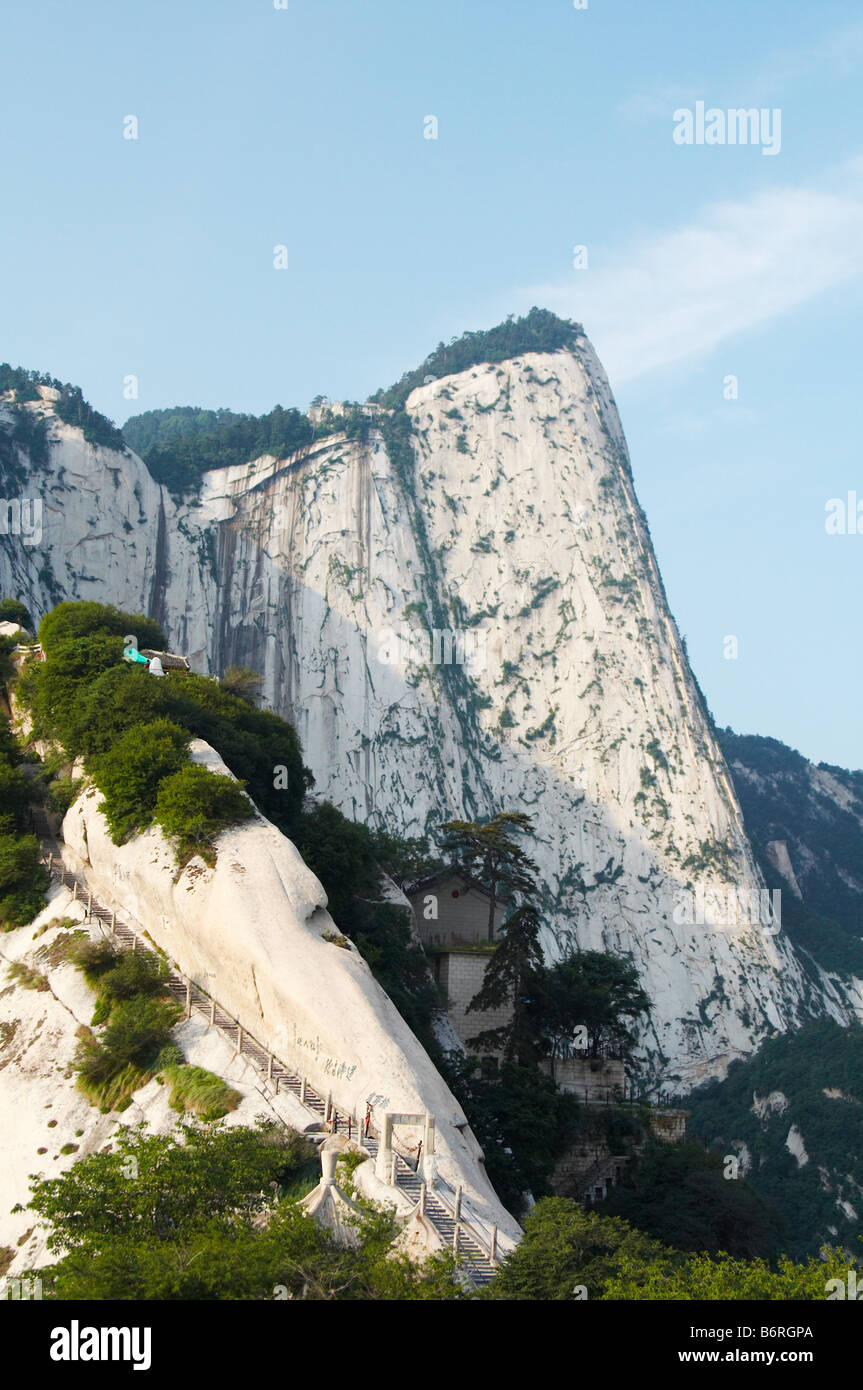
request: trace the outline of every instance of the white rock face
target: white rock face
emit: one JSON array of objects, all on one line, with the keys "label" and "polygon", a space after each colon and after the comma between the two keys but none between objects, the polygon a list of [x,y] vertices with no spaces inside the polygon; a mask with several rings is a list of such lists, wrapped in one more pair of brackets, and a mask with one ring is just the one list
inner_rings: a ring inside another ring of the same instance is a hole
[{"label": "white rock face", "polygon": [[[324,891],[291,842],[260,814],[219,836],[217,865],[212,870],[196,857],[178,874],[173,850],[156,827],[120,847],[112,845],[100,807],[102,797],[93,787],[75,801],[63,821],[64,853],[85,877],[97,900],[144,928],[185,974],[209,993],[256,1039],[325,1096],[329,1092],[338,1108],[361,1119],[369,1102],[377,1123],[385,1111],[436,1118],[436,1172],[452,1186],[461,1183],[472,1211],[514,1240],[519,1226],[500,1204],[486,1176],[481,1151],[454,1096],[357,951],[324,939],[337,931],[326,909]],[[191,744],[192,756],[215,772],[229,773],[211,747],[197,739]],[[423,1131],[404,1126],[403,1137],[413,1147]]]},{"label": "white rock face", "polygon": [[[81,1158],[105,1148],[122,1128],[146,1121],[152,1133],[168,1134],[179,1125],[179,1115],[169,1107],[169,1090],[154,1080],[137,1091],[128,1110],[102,1115],[76,1087],[73,1067],[80,1026],[89,1026],[97,999],[73,965],[51,954],[67,939],[70,928],[50,927],[52,921],[71,918],[83,929],[83,904],[72,901],[70,890],[54,885],[47,908],[30,924],[0,938],[0,1114],[3,1118],[0,1176],[0,1248],[17,1252],[8,1272],[13,1277],[25,1269],[40,1266],[56,1258],[46,1248],[47,1231],[30,1211],[13,1212],[13,1206],[29,1201],[30,1174],[55,1177]],[[179,1024],[173,1035],[186,1060],[222,1076],[243,1097],[235,1110],[225,1116],[224,1125],[253,1125],[259,1115],[279,1120],[301,1131],[308,1122],[308,1114],[289,1092],[268,1100],[259,1090],[259,1078],[247,1058],[238,1057],[226,1037],[196,1016]],[[22,962],[43,975],[48,985],[44,990],[29,989],[10,980],[8,966]]]},{"label": "white rock face", "polygon": [[[78,432],[58,423],[50,467],[39,480],[45,502],[44,540],[37,552],[0,537],[0,585],[39,612],[61,597],[93,598],[159,617],[174,648],[205,672],[245,663],[263,673],[266,700],[295,723],[320,794],[352,817],[410,835],[436,828],[444,819],[518,808],[534,815],[549,955],[570,944],[630,954],[654,1003],[642,1050],[654,1076],[669,1087],[688,1086],[750,1052],[770,1029],[786,1029],[801,1013],[825,1011],[847,1021],[852,1007],[834,990],[821,994],[808,983],[787,940],[723,912],[729,890],[751,894],[762,887],[723,758],[711,734],[664,592],[643,515],[636,499],[622,430],[603,370],[585,339],[574,351],[528,355],[431,382],[410,395],[414,455],[390,457],[381,428],[372,428],[367,442],[331,436],[282,461],[268,458],[207,474],[200,501],[177,507],[136,458],[85,445]],[[470,667],[422,656],[433,628],[463,631],[478,657]],[[684,906],[697,889],[721,902],[689,923]]]},{"label": "white rock face", "polygon": [[757,1093],[753,1093],[753,1103],[751,1110],[762,1122],[772,1114],[783,1114],[789,1106],[789,1098],[781,1091],[775,1090],[763,1097],[759,1097]]},{"label": "white rock face", "polygon": [[809,1162],[809,1158],[805,1148],[803,1137],[796,1125],[791,1125],[785,1142],[785,1146],[796,1159],[799,1167],[803,1166]]}]

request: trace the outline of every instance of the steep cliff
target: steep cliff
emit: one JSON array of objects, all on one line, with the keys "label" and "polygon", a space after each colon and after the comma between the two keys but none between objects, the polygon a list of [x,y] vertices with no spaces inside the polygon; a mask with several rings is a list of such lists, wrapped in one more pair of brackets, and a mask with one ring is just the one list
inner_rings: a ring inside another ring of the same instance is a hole
[{"label": "steep cliff", "polygon": [[[325,906],[325,893],[290,841],[259,813],[219,835],[217,863],[211,868],[195,856],[178,872],[173,848],[154,827],[118,847],[112,843],[97,790],[91,786],[70,808],[63,822],[64,855],[99,900],[145,932],[191,980],[211,994],[252,1037],[346,1113],[361,1118],[370,1103],[378,1125],[384,1112],[435,1117],[434,1173],[454,1188],[461,1184],[472,1212],[513,1239],[520,1229],[498,1201],[486,1175],[479,1146],[457,1101],[355,947],[341,938]],[[195,739],[191,758],[215,773],[231,774],[210,745]],[[399,1133],[412,1148],[423,1136],[423,1127],[405,1124]]]},{"label": "steep cliff", "polygon": [[[38,549],[1,537],[0,585],[38,611],[62,597],[93,598],[152,613],[200,671],[247,663],[263,674],[266,701],[295,723],[320,793],[352,817],[412,835],[453,816],[482,816],[502,808],[527,810],[535,819],[550,954],[569,941],[632,954],[655,1005],[643,1055],[664,1082],[691,1084],[750,1051],[765,1034],[825,1008],[843,1020],[852,1011],[841,990],[806,975],[784,933],[732,909],[728,892],[757,893],[764,884],[743,829],[739,805],[669,611],[609,385],[588,341],[581,336],[565,351],[529,353],[424,382],[408,395],[404,413],[380,411],[355,432],[322,437],[282,460],[267,456],[205,475],[200,497],[179,503],[154,482],[138,457],[87,444],[76,430],[56,421],[48,466],[31,477],[44,501],[43,538]],[[451,649],[434,643],[434,629],[456,633]],[[707,912],[687,911],[697,892],[706,896]]]}]

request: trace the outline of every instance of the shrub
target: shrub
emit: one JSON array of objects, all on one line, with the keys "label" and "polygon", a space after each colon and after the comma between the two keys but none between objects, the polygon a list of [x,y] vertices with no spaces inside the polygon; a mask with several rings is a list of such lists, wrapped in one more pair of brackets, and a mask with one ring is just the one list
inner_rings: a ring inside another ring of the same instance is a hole
[{"label": "shrub", "polygon": [[83,782],[82,778],[71,778],[67,777],[58,779],[51,784],[48,793],[48,803],[50,808],[60,814],[65,815],[69,808],[79,795]]},{"label": "shrub", "polygon": [[117,738],[110,751],[94,760],[94,772],[97,783],[105,798],[103,809],[115,844],[120,844],[132,834],[145,828],[152,823],[162,780],[177,772],[187,759],[188,733],[170,721],[161,719],[148,724],[138,725]]},{"label": "shrub", "polygon": [[99,979],[116,965],[120,957],[119,951],[107,941],[91,941],[85,939],[75,944],[71,954],[73,962],[83,974],[86,981],[95,990]]},{"label": "shrub", "polygon": [[5,929],[22,925],[32,920],[44,906],[44,888],[47,882],[47,874],[40,862],[40,850],[36,836],[22,836],[6,833],[0,835],[0,925]]},{"label": "shrub", "polygon": [[30,786],[25,776],[19,769],[14,767],[0,753],[0,801],[4,814],[9,816],[14,827],[20,830],[24,828],[26,814],[30,801]]},{"label": "shrub", "polygon": [[67,601],[59,604],[41,620],[38,639],[47,653],[51,653],[57,641],[88,636],[94,633],[108,634],[121,638],[130,633],[137,637],[139,648],[150,647],[164,650],[165,637],[157,622],[142,615],[124,612],[111,605],[104,605],[93,601],[77,602]]},{"label": "shrub", "polygon": [[24,604],[17,600],[9,598],[3,598],[0,602],[0,622],[16,622],[25,630],[32,632],[34,627],[29,611]]},{"label": "shrub", "polygon": [[109,1053],[92,1034],[88,1033],[80,1040],[75,1057],[78,1088],[105,1113],[111,1110],[123,1110],[127,1108],[135,1091],[150,1079],[151,1073],[120,1061]]},{"label": "shrub", "polygon": [[153,996],[163,993],[169,970],[160,957],[149,951],[136,951],[126,950],[121,953],[114,964],[99,978],[97,988],[99,995],[114,1001],[123,1001],[136,995]]},{"label": "shrub", "polygon": [[254,808],[242,790],[241,785],[228,776],[214,774],[198,764],[188,763],[162,783],[159,789],[155,811],[155,818],[166,835],[176,837],[178,841],[178,858],[196,852],[211,861],[213,840],[228,826],[253,815]]},{"label": "shrub", "polygon": [[112,1009],[111,1017],[103,1036],[103,1048],[113,1060],[143,1069],[150,1069],[161,1049],[170,1040],[171,1030],[182,1015],[181,1008],[170,1001],[144,996],[134,996],[118,1002]]}]

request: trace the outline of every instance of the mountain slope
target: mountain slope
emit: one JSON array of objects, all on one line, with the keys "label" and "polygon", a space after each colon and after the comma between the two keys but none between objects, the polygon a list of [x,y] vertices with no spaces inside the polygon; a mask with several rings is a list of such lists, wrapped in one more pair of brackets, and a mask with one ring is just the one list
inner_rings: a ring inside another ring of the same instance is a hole
[{"label": "mountain slope", "polygon": [[737,1156],[741,1174],[786,1217],[782,1246],[795,1258],[816,1255],[822,1244],[842,1244],[855,1258],[859,1253],[857,1238],[863,1234],[863,1029],[857,1024],[845,1030],[826,1020],[807,1025],[798,1034],[771,1039],[755,1057],[733,1065],[725,1079],[699,1088],[687,1100],[691,1115],[687,1130],[723,1154]]},{"label": "mountain slope", "polygon": [[827,969],[851,972],[863,978],[863,774],[824,764],[816,765],[775,739],[737,735],[728,729],[718,734],[743,808],[747,833],[770,883],[784,887],[784,917],[793,939]]},{"label": "mountain slope", "polygon": [[[205,473],[200,495],[178,502],[156,484],[139,458],[86,444],[79,432],[58,421],[42,486],[46,531],[38,554],[1,537],[0,586],[39,611],[59,597],[93,598],[152,613],[201,671],[246,663],[262,673],[265,699],[295,724],[319,792],[352,817],[409,835],[435,828],[445,819],[519,808],[534,816],[550,954],[570,941],[632,955],[655,1005],[642,1053],[655,1077],[687,1087],[751,1051],[761,1037],[825,1009],[844,1021],[852,1012],[840,989],[801,965],[786,936],[714,911],[714,925],[678,920],[682,894],[756,892],[764,883],[745,835],[739,805],[670,612],[633,482],[624,438],[605,374],[581,331],[569,331],[565,348],[473,363],[454,375],[412,374],[343,432],[318,437],[285,458],[270,456]],[[432,645],[434,629],[460,633],[451,651]]]}]

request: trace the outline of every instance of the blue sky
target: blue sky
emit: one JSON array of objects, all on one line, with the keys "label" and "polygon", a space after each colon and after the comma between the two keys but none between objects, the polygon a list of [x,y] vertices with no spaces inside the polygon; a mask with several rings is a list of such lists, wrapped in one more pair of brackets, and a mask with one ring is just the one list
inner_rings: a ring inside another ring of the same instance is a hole
[{"label": "blue sky", "polygon": [[[863,650],[858,611],[863,534],[826,535],[825,502],[863,488],[859,329],[863,279],[863,11],[839,0],[728,0],[722,5],[592,0],[580,11],[568,0],[293,0],[281,11],[269,0],[148,0],[148,4],[7,0],[0,68],[2,152],[0,357],[74,381],[110,417],[181,403],[255,410],[306,403],[318,393],[359,399],[417,364],[437,342],[539,303],[582,321],[609,370],[672,608],[718,723],[778,737],[816,760],[863,767],[863,724],[858,716]],[[758,145],[676,145],[673,112],[701,101],[708,107],[781,109],[781,149],[771,156]],[[273,246],[288,246],[288,270],[273,269]],[[123,400],[123,379],[138,377],[138,401]],[[573,246],[587,246],[588,268],[573,269]],[[138,117],[138,140],[122,138],[126,116]],[[438,118],[438,139],[423,138],[427,115]],[[723,395],[728,375],[738,378],[737,400]],[[725,659],[728,635],[738,638],[738,658]]]}]

